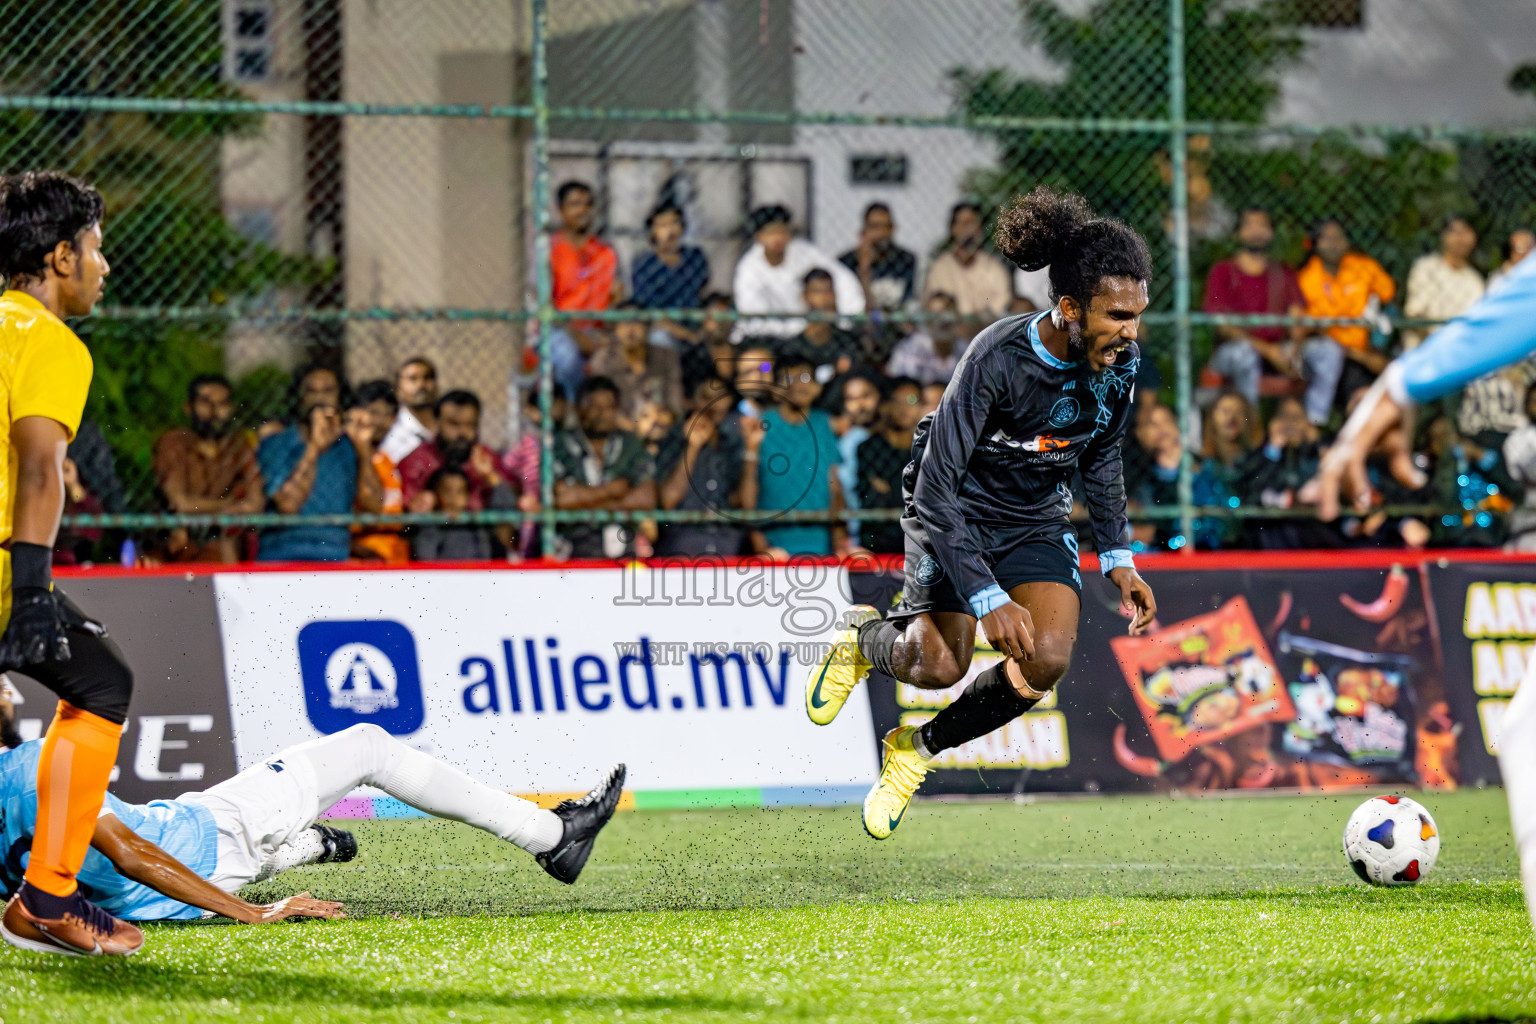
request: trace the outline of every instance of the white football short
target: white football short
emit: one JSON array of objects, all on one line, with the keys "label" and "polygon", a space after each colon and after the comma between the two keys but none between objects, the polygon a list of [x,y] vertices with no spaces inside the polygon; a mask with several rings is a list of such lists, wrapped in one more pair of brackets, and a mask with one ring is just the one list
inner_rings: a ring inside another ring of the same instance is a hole
[{"label": "white football short", "polygon": [[410,751],[377,726],[360,725],[304,742],[205,791],[183,795],[179,800],[201,804],[211,811],[219,831],[217,866],[211,882],[231,894],[245,885],[270,876],[277,850],[314,824],[320,813],[363,783],[386,776],[402,754]]},{"label": "white football short", "polygon": [[184,794],[179,801],[204,805],[211,813],[218,829],[217,866],[209,881],[226,892],[234,893],[244,886],[267,876],[277,850],[314,824],[320,811],[317,782],[309,757],[284,755],[243,770],[238,775],[205,791]]}]

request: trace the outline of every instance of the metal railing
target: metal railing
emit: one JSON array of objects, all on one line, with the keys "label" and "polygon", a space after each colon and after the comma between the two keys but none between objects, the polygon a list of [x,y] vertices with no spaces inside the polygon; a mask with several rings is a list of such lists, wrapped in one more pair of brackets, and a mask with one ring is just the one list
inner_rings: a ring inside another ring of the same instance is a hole
[{"label": "metal railing", "polygon": [[[503,43],[517,69],[508,102],[380,101],[347,75],[366,58],[341,49],[314,51],[325,40],[310,8],[344,17],[338,0],[270,6],[274,34],[305,50],[305,75],[333,76],[336,94],[355,100],[277,97],[298,72],[261,87],[255,99],[227,81],[209,79],[200,58],[159,60],[160,50],[139,77],[115,78],[99,68],[126,55],[96,48],[73,77],[61,73],[76,28],[110,36],[111,5],[102,1],[0,5],[0,32],[62,24],[57,51],[0,59],[0,129],[11,128],[10,142],[0,140],[0,169],[21,171],[33,159],[104,180],[111,215],[158,191],[223,218],[232,151],[278,123],[336,120],[411,132],[423,125],[504,123],[524,147],[521,173],[514,167],[513,193],[527,196],[526,209],[503,213],[513,223],[513,293],[503,303],[413,305],[395,297],[375,302],[356,269],[323,238],[312,193],[286,197],[310,208],[302,231],[244,247],[228,244],[222,269],[175,293],[156,288],[155,270],[166,265],[166,244],[133,239],[120,275],[130,295],[102,308],[87,329],[103,334],[131,359],[155,359],[137,331],[171,336],[211,368],[227,364],[231,332],[297,337],[300,331],[327,329],[289,347],[346,366],[358,341],[348,330],[420,328],[451,332],[470,324],[513,331],[509,341],[445,341],[467,365],[486,358],[494,344],[513,344],[522,329],[538,347],[542,512],[478,512],[455,523],[538,523],[552,533],[560,523],[718,521],[722,513],[561,511],[555,507],[552,331],[573,319],[603,323],[621,319],[699,321],[699,310],[556,310],[550,266],[554,125],[624,129],[643,139],[678,127],[799,132],[789,150],[839,132],[957,131],[997,144],[992,176],[972,174],[973,191],[992,202],[1022,183],[1047,180],[1082,188],[1082,177],[1067,181],[1060,166],[1033,162],[1022,139],[1103,149],[1087,174],[1109,184],[1091,199],[1147,232],[1159,266],[1153,306],[1143,320],[1158,335],[1153,354],[1173,369],[1173,403],[1187,432],[1194,420],[1195,373],[1215,326],[1370,326],[1365,320],[1205,313],[1196,307],[1200,272],[1221,243],[1197,234],[1191,186],[1204,181],[1230,208],[1245,184],[1259,193],[1251,197],[1281,209],[1282,245],[1296,249],[1296,233],[1314,210],[1346,212],[1347,206],[1390,187],[1422,190],[1431,197],[1397,211],[1404,224],[1353,227],[1366,251],[1391,249],[1385,260],[1400,282],[1408,255],[1432,247],[1435,218],[1471,196],[1491,207],[1484,226],[1506,232],[1536,215],[1536,168],[1509,173],[1509,181],[1473,180],[1462,154],[1536,153],[1536,126],[1495,130],[1432,123],[1351,126],[1277,122],[1273,100],[1240,118],[1211,98],[1212,82],[1250,58],[1235,51],[1191,50],[1191,38],[1206,46],[1214,24],[1240,16],[1243,5],[1218,0],[1168,0],[1159,12],[1121,0],[1099,0],[1082,19],[1131,17],[1127,31],[1147,32],[1139,76],[1104,82],[1116,92],[1087,117],[1039,111],[1000,88],[995,109],[978,109],[979,89],[963,90],[944,112],[867,112],[852,109],[732,109],[699,101],[693,105],[587,103],[580,94],[558,95],[551,78],[552,52],[586,32],[608,49],[590,54],[593,67],[627,75],[646,55],[615,26],[650,14],[625,0],[570,0],[568,10],[552,11],[548,0],[471,1],[433,12],[430,5],[393,15],[451,22],[463,39],[493,34],[507,13],[514,31]],[[210,516],[162,512],[144,446],[148,427],[175,423],[175,388],[137,369],[93,394],[92,412],[105,416],[129,494],[128,510],[69,516],[74,528],[267,527],[278,525],[429,524],[451,521],[439,514]],[[769,24],[781,7],[801,14],[789,0],[762,0],[757,47],[739,78],[764,78],[797,51],[854,58],[867,42],[854,36],[797,42]],[[1339,144],[1358,155],[1359,171],[1334,171],[1327,185],[1262,178],[1231,169],[1288,154],[1312,169],[1327,161],[1306,147]],[[1178,483],[1177,509],[1146,508],[1135,516],[1150,521],[1174,518],[1189,537],[1197,518],[1282,518],[1298,511],[1195,506],[1195,457],[1186,452]],[[174,23],[180,35],[162,41],[191,54],[240,45],[201,15]],[[997,3],[955,5],[956,33],[1021,34],[995,18],[1019,15]],[[910,307],[838,318],[852,324],[924,324],[936,318]],[[1309,44],[1265,2],[1266,29],[1277,51]],[[1032,0],[1020,5],[1026,31],[1050,39],[1050,19],[1068,17]],[[349,181],[389,176],[390,166],[319,168]],[[345,302],[315,301],[314,279],[341,280]],[[133,398],[140,381],[163,390],[147,413]],[[1428,327],[1440,320],[1386,313],[1393,327]],[[773,513],[772,522],[826,521],[827,514]],[[151,236],[184,214],[134,222]],[[285,253],[296,262],[273,272],[252,270]],[[1166,180],[1150,185],[1150,166],[1166,155]],[[206,225],[184,239],[194,247],[211,243]],[[1259,85],[1291,56],[1248,76]],[[1454,173],[1428,166],[1437,155],[1457,164]],[[421,335],[404,334],[392,346],[407,352]],[[866,509],[858,517],[879,522],[896,514]],[[533,255],[519,272],[515,252],[527,244]],[[736,90],[746,106],[764,106],[750,90]],[[98,360],[99,374],[120,373],[113,360]],[[931,194],[934,206],[947,206],[954,194]],[[1398,514],[1437,515],[1430,505]],[[267,395],[264,409],[280,406],[279,395]],[[726,0],[700,0],[696,6],[729,5]],[[742,513],[744,526],[768,520]]]}]

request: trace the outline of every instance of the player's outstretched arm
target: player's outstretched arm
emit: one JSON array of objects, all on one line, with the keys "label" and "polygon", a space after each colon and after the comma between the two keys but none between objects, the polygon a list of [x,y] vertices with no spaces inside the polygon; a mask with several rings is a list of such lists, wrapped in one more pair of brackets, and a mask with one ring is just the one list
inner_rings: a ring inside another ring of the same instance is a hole
[{"label": "player's outstretched arm", "polygon": [[92,845],[112,862],[122,875],[180,902],[248,924],[274,923],[292,917],[337,919],[345,916],[342,903],[310,899],[308,892],[269,905],[256,905],[221,890],[195,873],[155,844],[136,834],[114,815],[107,814],[98,819]]},{"label": "player's outstretched arm", "polygon": [[[1322,460],[1316,477],[1303,486],[1297,497],[1302,503],[1317,505],[1319,519],[1330,522],[1340,516],[1341,504],[1346,503],[1358,513],[1364,513],[1370,506],[1371,490],[1366,464],[1368,457],[1392,431],[1405,425],[1407,411],[1389,393],[1384,377],[1369,389]],[[1404,444],[1392,452],[1391,471],[1404,486],[1414,489],[1424,486],[1423,476],[1413,464]],[[1395,374],[1401,368],[1396,363],[1389,365],[1388,374]]]},{"label": "player's outstretched arm", "polygon": [[1536,348],[1536,262],[1522,261],[1497,291],[1484,297],[1460,317],[1441,327],[1418,347],[1392,361],[1359,404],[1322,463],[1318,476],[1297,495],[1303,503],[1317,503],[1319,518],[1327,521],[1338,516],[1341,498],[1362,513],[1369,504],[1370,490],[1364,459],[1379,443],[1385,449],[1393,476],[1410,488],[1423,486],[1424,476],[1413,466],[1408,448],[1413,406],[1452,393],[1472,381],[1530,355]]}]

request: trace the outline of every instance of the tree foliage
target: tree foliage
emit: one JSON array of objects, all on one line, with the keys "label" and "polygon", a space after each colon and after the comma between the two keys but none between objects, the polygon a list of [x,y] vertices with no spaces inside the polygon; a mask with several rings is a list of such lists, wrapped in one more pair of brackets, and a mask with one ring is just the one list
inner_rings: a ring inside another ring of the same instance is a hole
[{"label": "tree foliage", "polygon": [[[1290,134],[1263,130],[1279,99],[1282,76],[1302,63],[1306,44],[1289,0],[1185,0],[1188,119],[1254,126],[1253,130],[1190,137],[1193,289],[1196,306],[1209,265],[1230,252],[1229,230],[1240,207],[1256,203],[1274,212],[1282,258],[1300,262],[1309,230],[1320,216],[1339,216],[1356,241],[1402,282],[1414,257],[1434,249],[1439,228],[1448,213],[1468,214],[1484,236],[1481,258],[1486,268],[1509,229],[1530,222],[1536,208],[1536,150],[1525,140],[1492,137],[1458,143],[1429,139],[1421,132]],[[1075,17],[1050,0],[1020,0],[1024,41],[1039,47],[1060,69],[1050,80],[1028,80],[1001,69],[955,69],[958,103],[966,114],[1049,117],[1158,118],[1168,116],[1168,5],[1146,0],[1099,0]],[[1080,192],[1102,213],[1124,219],[1146,234],[1158,263],[1153,308],[1171,306],[1171,187],[1167,139],[1156,134],[997,130],[998,163],[970,174],[969,184],[982,199],[995,205],[1041,181]],[[1526,69],[1511,76],[1511,88],[1536,88],[1536,74]]]},{"label": "tree foliage", "polygon": [[[1145,0],[1100,0],[1080,17],[1072,17],[1048,0],[1021,0],[1024,40],[1037,46],[1064,72],[1058,81],[1024,80],[1003,69],[956,69],[952,74],[964,111],[972,116],[993,115],[1110,119],[1168,117],[1170,31],[1166,5]],[[971,185],[994,206],[1041,181],[1082,193],[1099,212],[1125,220],[1146,235],[1161,273],[1154,285],[1156,298],[1166,305],[1172,260],[1165,227],[1169,212],[1166,136],[1146,133],[1096,133],[1000,130],[998,166],[971,175]],[[1283,5],[1272,0],[1257,5],[1236,0],[1189,0],[1186,11],[1188,64],[1187,111],[1190,119],[1257,123],[1278,97],[1281,73],[1299,58],[1303,42],[1285,20]]]},{"label": "tree foliage", "polygon": [[[240,235],[223,216],[221,141],[227,137],[252,134],[262,126],[260,117],[245,114],[137,113],[0,109],[0,173],[56,167],[93,182],[105,196],[104,248],[113,266],[105,303],[116,306],[206,306],[237,302],[277,287],[314,281],[327,269]],[[223,77],[222,4],[217,0],[76,0],[72,3],[0,0],[0,91],[20,95],[228,99],[241,96]],[[225,328],[219,321],[119,320],[100,315],[77,325],[95,354],[95,372],[87,416],[97,420],[114,446],[129,495],[150,495],[149,452],[154,436],[179,419],[185,385],[194,374],[222,370]]]}]

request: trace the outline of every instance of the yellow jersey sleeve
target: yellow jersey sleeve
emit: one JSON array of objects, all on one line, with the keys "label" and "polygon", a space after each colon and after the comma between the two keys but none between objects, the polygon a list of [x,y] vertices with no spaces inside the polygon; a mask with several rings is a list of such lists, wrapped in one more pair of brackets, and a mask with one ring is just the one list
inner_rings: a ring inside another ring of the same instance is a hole
[{"label": "yellow jersey sleeve", "polygon": [[10,419],[12,423],[29,416],[41,416],[55,420],[66,428],[69,440],[73,440],[79,427],[93,372],[93,363],[87,347],[66,327],[55,323],[51,328],[29,332],[17,356],[10,392]]}]

